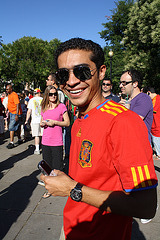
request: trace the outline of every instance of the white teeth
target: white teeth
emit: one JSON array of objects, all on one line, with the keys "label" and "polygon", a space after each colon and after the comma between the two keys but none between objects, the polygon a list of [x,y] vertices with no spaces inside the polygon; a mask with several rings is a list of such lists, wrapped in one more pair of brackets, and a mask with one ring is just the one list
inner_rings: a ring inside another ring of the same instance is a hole
[{"label": "white teeth", "polygon": [[76,90],[75,91],[71,91],[69,92],[75,94],[81,92],[83,91],[81,90]]}]

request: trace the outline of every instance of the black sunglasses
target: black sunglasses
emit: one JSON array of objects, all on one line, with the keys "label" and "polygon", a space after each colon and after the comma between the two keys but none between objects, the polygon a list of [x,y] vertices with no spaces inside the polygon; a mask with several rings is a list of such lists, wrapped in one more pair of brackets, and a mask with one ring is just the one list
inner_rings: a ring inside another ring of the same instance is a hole
[{"label": "black sunglasses", "polygon": [[74,74],[76,78],[77,78],[82,81],[89,80],[95,73],[92,75],[91,72],[96,69],[97,68],[95,68],[91,70],[90,69],[88,66],[83,65],[79,65],[77,66],[76,66],[72,69],[62,68],[58,69],[58,71],[54,74],[56,75],[56,79],[61,83],[59,84],[65,84],[69,79],[69,72],[72,71],[73,71]]},{"label": "black sunglasses", "polygon": [[127,82],[125,81],[120,81],[119,84],[120,86],[122,84],[124,86],[129,85],[127,84],[132,83],[132,81]]},{"label": "black sunglasses", "polygon": [[112,84],[106,83],[102,83],[103,86],[110,86]]},{"label": "black sunglasses", "polygon": [[54,96],[52,95],[57,96],[57,92],[53,93],[49,93],[49,96]]}]

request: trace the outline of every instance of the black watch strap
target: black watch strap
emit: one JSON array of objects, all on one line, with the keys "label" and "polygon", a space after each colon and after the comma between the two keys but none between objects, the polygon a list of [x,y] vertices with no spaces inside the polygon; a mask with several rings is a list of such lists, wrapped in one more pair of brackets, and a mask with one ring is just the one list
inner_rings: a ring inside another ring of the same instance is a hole
[{"label": "black watch strap", "polygon": [[77,183],[75,187],[71,190],[70,195],[71,199],[75,201],[80,202],[82,198],[82,190],[81,190],[83,186],[83,184],[79,183]]}]

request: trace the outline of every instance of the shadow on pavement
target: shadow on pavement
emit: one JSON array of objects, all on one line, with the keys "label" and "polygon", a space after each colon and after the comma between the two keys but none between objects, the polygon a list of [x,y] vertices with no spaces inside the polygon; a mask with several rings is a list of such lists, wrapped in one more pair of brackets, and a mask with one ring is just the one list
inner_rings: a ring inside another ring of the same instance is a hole
[{"label": "shadow on pavement", "polygon": [[131,240],[146,240],[146,239],[142,232],[139,228],[139,226],[138,222],[134,219],[133,218],[132,229],[132,235]]},{"label": "shadow on pavement", "polygon": [[3,175],[3,171],[9,169],[13,167],[15,163],[28,157],[28,156],[33,154],[34,150],[34,144],[33,146],[32,144],[28,146],[28,149],[18,154],[16,154],[11,157],[10,157],[2,162],[0,162],[0,179],[2,178],[4,174]]},{"label": "shadow on pavement", "polygon": [[29,203],[30,202],[30,198],[32,194],[38,183],[38,181],[36,177],[39,173],[39,170],[37,170],[28,176],[23,177],[12,184],[7,188],[0,192],[0,239],[3,239],[5,235],[6,235],[13,223],[17,221],[18,218],[25,209]]},{"label": "shadow on pavement", "polygon": [[156,171],[160,172],[160,168],[156,166],[154,166]]}]

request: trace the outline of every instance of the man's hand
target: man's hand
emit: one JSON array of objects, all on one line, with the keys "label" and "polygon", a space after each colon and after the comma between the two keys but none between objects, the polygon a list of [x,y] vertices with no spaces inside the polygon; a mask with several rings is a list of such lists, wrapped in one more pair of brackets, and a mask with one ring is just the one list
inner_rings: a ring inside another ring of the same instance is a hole
[{"label": "man's hand", "polygon": [[18,115],[16,113],[15,117],[15,121],[18,121],[19,119]]},{"label": "man's hand", "polygon": [[58,170],[54,170],[54,173],[58,176],[46,176],[42,174],[40,178],[45,183],[45,187],[51,195],[55,196],[59,196],[63,197],[70,196],[70,191],[75,187],[77,182],[73,180],[63,172]]},{"label": "man's hand", "polygon": [[120,99],[122,100],[118,103],[124,106],[128,109],[130,109],[130,101],[125,99]]}]

